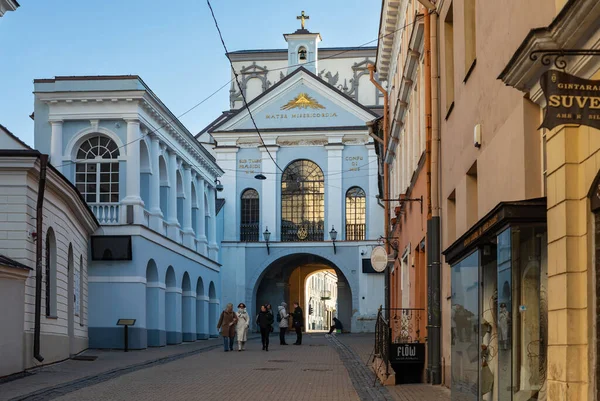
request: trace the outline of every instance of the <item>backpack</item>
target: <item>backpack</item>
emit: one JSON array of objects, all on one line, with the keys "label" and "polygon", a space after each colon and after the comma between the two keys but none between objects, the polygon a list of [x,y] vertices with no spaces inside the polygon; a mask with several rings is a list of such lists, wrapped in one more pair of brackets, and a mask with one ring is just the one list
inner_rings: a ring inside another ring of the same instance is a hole
[{"label": "backpack", "polygon": [[277,318],[276,318],[278,323],[282,321],[281,313],[278,313]]}]

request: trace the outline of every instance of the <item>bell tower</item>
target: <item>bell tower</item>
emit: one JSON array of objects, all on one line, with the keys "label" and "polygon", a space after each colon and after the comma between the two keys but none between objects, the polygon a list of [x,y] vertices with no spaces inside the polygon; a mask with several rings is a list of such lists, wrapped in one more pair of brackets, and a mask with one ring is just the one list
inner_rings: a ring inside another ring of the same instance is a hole
[{"label": "bell tower", "polygon": [[288,74],[292,73],[295,69],[301,66],[316,74],[318,70],[318,43],[322,40],[319,33],[312,33],[305,28],[305,21],[310,18],[303,10],[300,16],[295,17],[301,21],[301,28],[290,34],[284,34],[284,37],[288,44]]}]

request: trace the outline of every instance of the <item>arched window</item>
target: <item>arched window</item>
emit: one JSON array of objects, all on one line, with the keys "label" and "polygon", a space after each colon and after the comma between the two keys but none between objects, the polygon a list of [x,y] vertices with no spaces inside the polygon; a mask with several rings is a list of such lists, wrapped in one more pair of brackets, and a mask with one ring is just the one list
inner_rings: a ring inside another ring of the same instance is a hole
[{"label": "arched window", "polygon": [[53,231],[50,227],[47,232],[46,238],[45,261],[45,314],[49,317],[57,317],[56,302],[56,275],[57,271],[56,260],[56,239]]},{"label": "arched window", "polygon": [[298,50],[298,59],[301,61],[306,61],[307,59],[307,51],[305,47],[303,46],[301,46]]},{"label": "arched window", "polygon": [[359,187],[351,187],[346,194],[346,240],[352,241],[365,240],[366,236],[366,198],[364,190]]},{"label": "arched window", "polygon": [[119,156],[119,150],[115,142],[106,136],[100,135],[96,135],[89,138],[83,142],[78,150],[76,157],[76,175],[75,179],[77,188],[88,203],[119,203],[119,164],[117,160]]},{"label": "arched window", "polygon": [[287,167],[282,175],[281,200],[282,209],[281,216],[281,241],[322,241],[324,237],[324,174],[317,164],[308,160],[298,160],[293,162]]},{"label": "arched window", "polygon": [[259,239],[259,229],[260,205],[258,192],[254,189],[247,189],[242,193],[241,200],[241,213],[240,236],[240,241],[247,242],[257,242]]}]

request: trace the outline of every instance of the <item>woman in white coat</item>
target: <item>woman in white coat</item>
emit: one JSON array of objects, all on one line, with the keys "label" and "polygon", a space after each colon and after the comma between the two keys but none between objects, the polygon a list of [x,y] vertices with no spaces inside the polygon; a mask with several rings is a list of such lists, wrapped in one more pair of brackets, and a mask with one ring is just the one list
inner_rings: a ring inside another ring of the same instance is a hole
[{"label": "woman in white coat", "polygon": [[247,335],[250,321],[249,316],[246,310],[246,306],[243,302],[238,305],[237,320],[236,330],[238,345],[238,351],[245,351],[245,344],[247,340]]}]

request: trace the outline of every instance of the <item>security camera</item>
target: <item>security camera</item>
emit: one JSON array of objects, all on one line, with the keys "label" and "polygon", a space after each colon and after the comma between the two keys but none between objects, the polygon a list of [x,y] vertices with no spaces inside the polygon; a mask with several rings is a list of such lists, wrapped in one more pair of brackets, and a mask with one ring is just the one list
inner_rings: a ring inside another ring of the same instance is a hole
[{"label": "security camera", "polygon": [[367,253],[366,252],[365,250],[361,250],[360,254],[362,255],[360,256],[363,256]]}]

